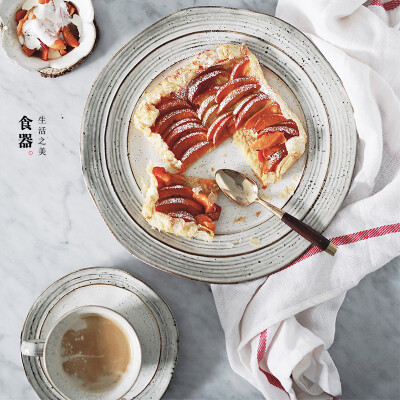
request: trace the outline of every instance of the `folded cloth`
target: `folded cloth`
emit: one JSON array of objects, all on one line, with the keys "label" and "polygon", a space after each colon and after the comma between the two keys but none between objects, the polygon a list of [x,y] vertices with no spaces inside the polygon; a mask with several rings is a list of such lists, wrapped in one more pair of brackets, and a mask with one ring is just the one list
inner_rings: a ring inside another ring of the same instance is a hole
[{"label": "folded cloth", "polygon": [[400,254],[400,82],[399,78],[400,64],[400,0],[394,0],[384,3],[378,0],[365,7],[362,0],[279,0],[276,15],[304,32],[322,52],[341,78],[352,103],[359,137],[355,173],[349,193],[341,209],[324,233],[339,249],[334,258],[313,247],[288,267],[265,278],[237,285],[213,285],[212,289],[221,323],[225,333],[228,358],[233,369],[259,389],[267,399],[331,399],[341,393],[339,374],[328,352],[334,338],[336,317],[347,290],[357,285],[363,277],[381,267]]}]

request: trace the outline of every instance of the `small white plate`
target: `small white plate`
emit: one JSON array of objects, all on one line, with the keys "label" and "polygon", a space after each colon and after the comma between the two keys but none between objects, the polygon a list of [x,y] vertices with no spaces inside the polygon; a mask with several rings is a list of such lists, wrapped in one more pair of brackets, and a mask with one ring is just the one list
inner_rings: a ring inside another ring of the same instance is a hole
[{"label": "small white plate", "polygon": [[[143,362],[140,374],[135,384],[131,390],[124,398],[129,399],[160,399],[169,385],[176,364],[178,348],[178,333],[175,320],[168,306],[152,289],[126,272],[111,268],[89,268],[77,271],[62,278],[46,289],[33,305],[28,315],[21,334],[21,341],[37,338],[44,338],[55,322],[66,313],[77,307],[88,305],[95,305],[104,306],[116,311],[127,319],[135,329],[141,343]],[[52,387],[44,373],[38,358],[21,356],[27,377],[40,398],[63,400],[62,396]]]}]

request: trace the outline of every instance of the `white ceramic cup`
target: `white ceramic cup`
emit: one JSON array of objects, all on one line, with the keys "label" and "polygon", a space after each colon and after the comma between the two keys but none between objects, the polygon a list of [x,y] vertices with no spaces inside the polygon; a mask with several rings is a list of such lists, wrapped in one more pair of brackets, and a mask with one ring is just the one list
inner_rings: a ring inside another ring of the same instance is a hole
[{"label": "white ceramic cup", "polygon": [[[50,331],[45,339],[23,341],[21,345],[21,353],[25,356],[42,357],[42,364],[46,375],[56,390],[64,397],[69,400],[117,400],[124,396],[133,386],[139,374],[142,362],[141,346],[139,340],[135,331],[131,325],[126,319],[116,312],[108,308],[97,306],[84,306],[75,309],[66,314],[57,321]],[[81,386],[76,384],[73,380],[62,368],[61,353],[61,341],[65,333],[77,320],[89,315],[97,315],[113,321],[121,328],[129,343],[131,356],[126,371],[118,381],[118,382],[101,392],[85,391]]]}]

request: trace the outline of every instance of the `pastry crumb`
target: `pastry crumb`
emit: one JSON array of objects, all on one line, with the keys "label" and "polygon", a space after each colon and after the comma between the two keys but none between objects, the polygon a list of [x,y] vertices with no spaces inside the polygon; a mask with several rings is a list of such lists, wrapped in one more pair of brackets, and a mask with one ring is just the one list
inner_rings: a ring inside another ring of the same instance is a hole
[{"label": "pastry crumb", "polygon": [[233,222],[233,223],[242,222],[246,222],[246,218],[242,216],[241,217],[235,218]]},{"label": "pastry crumb", "polygon": [[285,189],[281,191],[280,196],[281,198],[285,198],[292,194],[293,193],[295,189],[294,185],[290,185],[285,188]]},{"label": "pastry crumb", "polygon": [[211,171],[213,172],[215,170],[214,167],[211,167]]},{"label": "pastry crumb", "polygon": [[261,211],[258,211],[255,213],[256,217],[260,217],[259,216],[261,213]]},{"label": "pastry crumb", "polygon": [[257,246],[260,245],[260,240],[259,238],[255,238],[251,237],[249,241],[251,245]]},{"label": "pastry crumb", "polygon": [[260,196],[261,199],[266,201],[270,201],[272,198],[264,193],[261,193]]},{"label": "pastry crumb", "polygon": [[234,244],[229,242],[224,245],[228,248],[233,248],[234,246]]}]

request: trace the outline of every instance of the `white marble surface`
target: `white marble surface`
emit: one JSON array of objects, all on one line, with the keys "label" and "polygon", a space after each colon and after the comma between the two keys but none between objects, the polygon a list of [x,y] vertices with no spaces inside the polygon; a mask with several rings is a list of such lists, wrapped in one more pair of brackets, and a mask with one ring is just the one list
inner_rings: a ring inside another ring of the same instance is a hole
[{"label": "white marble surface", "polygon": [[[81,117],[86,97],[95,78],[112,55],[133,36],[155,21],[176,10],[187,7],[216,4],[210,1],[95,1],[96,18],[101,30],[101,38],[93,55],[75,71],[54,81],[20,69],[0,54],[0,121],[2,142],[0,146],[0,230],[1,234],[0,253],[0,400],[36,399],[35,395],[25,378],[19,354],[19,335],[26,315],[35,298],[53,281],[74,270],[88,266],[110,266],[125,269],[147,282],[169,303],[177,319],[181,337],[179,362],[173,379],[164,399],[260,399],[260,394],[246,382],[231,371],[226,356],[223,336],[209,286],[174,277],[139,262],[122,248],[104,224],[87,191],[81,173],[79,153],[79,133]],[[400,298],[399,258],[372,276],[368,277],[349,293],[338,318],[337,339],[331,352],[342,376],[344,394],[341,399],[400,399],[399,375],[400,357],[399,334]],[[33,120],[34,156],[18,148],[19,120],[24,114]],[[234,1],[219,2],[220,5],[245,8],[273,14],[275,1]],[[41,114],[47,118],[46,157],[38,156],[37,119]]]}]

